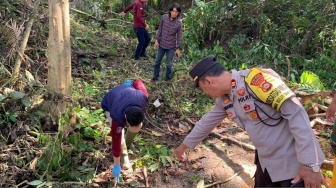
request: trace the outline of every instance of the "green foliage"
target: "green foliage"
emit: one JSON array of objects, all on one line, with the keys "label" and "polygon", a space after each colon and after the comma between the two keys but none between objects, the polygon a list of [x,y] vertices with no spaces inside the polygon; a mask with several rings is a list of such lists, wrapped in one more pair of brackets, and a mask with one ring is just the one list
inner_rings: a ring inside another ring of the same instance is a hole
[{"label": "green foliage", "polygon": [[322,168],[322,172],[325,178],[326,177],[332,178],[333,176],[333,172],[330,170],[323,170]]},{"label": "green foliage", "polygon": [[[204,53],[207,49],[211,48],[219,38],[221,36],[219,44],[227,43],[229,47],[229,51],[225,51],[221,54],[215,53],[224,57],[228,69],[234,68],[239,69],[244,63],[244,67],[258,66],[272,68],[277,71],[280,75],[286,75],[290,67],[292,80],[298,80],[301,73],[307,70],[312,71],[319,76],[322,82],[329,88],[336,84],[332,74],[336,72],[335,53],[335,42],[334,24],[335,16],[325,16],[329,13],[333,15],[333,6],[332,1],[327,1],[323,3],[307,1],[243,1],[233,2],[222,0],[218,0],[205,3],[202,1],[196,1],[196,7],[189,10],[185,15],[184,23],[185,29],[183,37],[187,57],[190,62],[196,62],[209,53]],[[306,43],[304,37],[310,37],[311,42]],[[229,36],[232,31],[234,33],[233,37]],[[313,32],[316,35],[309,35]]]},{"label": "green foliage", "polygon": [[156,144],[151,140],[144,140],[141,138],[136,137],[135,139],[135,143],[136,141],[139,152],[139,157],[137,158],[135,163],[137,167],[148,166],[149,171],[153,172],[159,168],[160,166],[165,167],[168,163],[171,164],[175,159],[171,158],[170,156],[173,151],[169,149],[165,146],[160,144]]},{"label": "green foliage", "polygon": [[4,88],[4,92],[2,95],[0,92],[0,104],[7,102],[6,100],[8,100],[10,102],[16,101],[20,101],[24,106],[29,107],[31,106],[29,97],[24,93],[7,88]]},{"label": "green foliage", "polygon": [[[103,125],[103,115],[101,110],[96,110],[92,112],[85,108],[75,107],[76,109],[68,108],[65,114],[60,117],[58,130],[58,134],[52,138],[50,135],[39,134],[38,136],[44,145],[45,143],[45,149],[37,164],[37,168],[46,175],[48,181],[56,176],[58,178],[65,181],[68,180],[77,180],[91,183],[96,170],[90,165],[81,162],[82,158],[77,156],[84,156],[85,152],[92,152],[97,150],[94,147],[101,139],[104,134],[106,134],[104,128],[98,127]],[[75,110],[77,117],[81,120],[81,124],[76,125],[80,132],[71,133],[70,136],[67,128],[69,120],[72,114]],[[82,160],[89,160],[92,158],[84,159]],[[96,155],[100,154],[97,151]]]},{"label": "green foliage", "polygon": [[[292,82],[300,82],[300,90],[312,93],[325,88],[331,88],[336,85],[335,76],[335,54],[336,45],[334,7],[331,0],[322,2],[305,0],[285,1],[278,0],[270,1],[237,1],[221,0],[209,1],[195,0],[196,6],[189,10],[183,10],[183,54],[179,68],[185,70],[179,72],[178,78],[185,76],[195,62],[210,54],[216,55],[219,62],[227,69],[243,69],[255,66],[272,68],[282,75],[286,75],[289,69]],[[84,107],[75,106],[75,112],[79,120],[73,128],[70,124],[71,114],[71,108],[60,119],[57,135],[43,133],[41,126],[46,116],[45,112],[38,111],[33,113],[31,129],[38,132],[37,136],[40,143],[44,145],[43,153],[38,161],[36,173],[44,180],[45,175],[48,180],[54,178],[64,181],[76,181],[91,182],[95,172],[93,165],[95,157],[100,154],[96,148],[106,132],[104,125],[104,116],[102,111],[84,102],[101,101],[101,96],[109,89],[122,81],[126,77],[120,74],[123,70],[118,67],[107,69],[107,64],[115,61],[114,57],[124,52],[121,48],[134,48],[124,41],[137,41],[132,27],[133,17],[132,13],[128,13],[123,19],[116,14],[120,12],[133,0],[120,1],[116,0],[85,0],[71,2],[71,6],[103,20],[113,20],[106,23],[107,29],[101,27],[97,21],[72,12],[71,17],[71,43],[74,51],[84,52],[84,55],[78,55],[78,65],[85,71],[85,76],[73,78],[73,99],[80,102]],[[170,104],[165,108],[167,112],[174,112],[180,109],[183,113],[181,120],[195,115],[200,116],[210,110],[214,103],[212,99],[199,90],[188,89],[181,98],[175,96],[172,87],[163,87],[154,90],[165,90],[159,94],[165,96],[165,101]],[[172,151],[162,144],[150,139],[146,140],[136,137],[139,151],[136,166],[148,165],[151,172],[174,162],[170,155]],[[6,93],[0,93],[0,102],[1,108],[0,123],[17,123],[22,113],[8,108],[13,101],[30,108],[30,101],[27,94],[6,88]],[[151,27],[151,34],[155,33],[155,29],[161,17],[153,8],[161,3],[155,0],[146,5],[147,22]],[[30,42],[35,44],[47,38],[47,30],[41,24],[33,26],[36,36],[42,35],[42,39],[31,38]],[[17,8],[9,1],[1,1],[0,6],[6,6],[4,14],[17,14]],[[109,59],[96,58],[86,54],[92,54],[96,51],[108,52]],[[147,70],[135,75],[145,80],[150,78]],[[27,166],[27,160],[19,159],[17,162],[19,167]],[[30,186],[41,185],[46,182],[38,181],[31,181]],[[96,152],[94,157],[87,156],[87,152]],[[190,179],[197,182],[201,177],[194,177]],[[36,56],[45,56],[45,50]],[[328,136],[328,132],[322,132],[322,136]],[[154,54],[153,50],[149,47],[149,53]],[[34,55],[26,54],[33,60]],[[101,66],[98,70],[93,66]],[[180,87],[188,87],[188,83]],[[7,46],[2,42],[1,46]]]},{"label": "green foliage", "polygon": [[92,76],[95,78],[91,81],[93,81],[93,83],[91,83],[80,81],[80,79],[76,80],[73,81],[72,93],[73,97],[74,98],[78,100],[79,99],[93,99],[100,100],[101,94],[101,90],[96,86],[104,82],[103,78],[105,74],[101,72],[97,71],[92,71]]},{"label": "green foliage", "polygon": [[319,78],[316,74],[313,73],[308,71],[304,71],[301,76],[300,79],[300,83],[302,84],[306,84],[314,88],[320,89],[320,90],[324,89],[324,87]]},{"label": "green foliage", "polygon": [[[183,33],[184,44],[190,49],[196,49],[200,46],[205,45],[206,41],[210,35],[210,33],[216,32],[215,26],[221,22],[220,14],[225,15],[226,11],[223,7],[222,1],[216,1],[212,3],[205,3],[199,0],[196,0],[196,7],[191,9],[186,13],[184,13],[185,19],[182,21],[186,28]],[[212,14],[216,12],[219,14]]]},{"label": "green foliage", "polygon": [[2,107],[0,110],[0,123],[3,122],[7,124],[10,123],[16,123],[17,121],[17,117],[19,116],[19,112],[17,108],[13,108],[13,104],[17,104],[18,106],[22,105],[26,107],[30,107],[31,105],[29,97],[24,93],[10,89],[11,88],[4,88],[2,95],[0,92],[0,106]]},{"label": "green foliage", "polygon": [[0,114],[0,122],[10,123],[10,122],[15,123],[17,121],[16,117],[16,113],[12,111],[6,111],[5,114]]},{"label": "green foliage", "polygon": [[309,71],[305,71],[301,74],[300,79],[300,83],[296,83],[295,81],[290,82],[291,87],[292,86],[296,86],[297,87],[296,91],[299,91],[307,93],[314,93],[324,89],[324,87],[322,83],[317,75]]},{"label": "green foliage", "polygon": [[88,109],[84,107],[83,108],[77,107],[75,110],[77,114],[77,116],[81,121],[81,123],[77,124],[76,127],[83,134],[84,138],[92,138],[97,140],[98,141],[102,138],[103,134],[102,130],[96,129],[100,127],[102,124],[102,123],[105,119],[105,117],[102,109],[91,111]]}]

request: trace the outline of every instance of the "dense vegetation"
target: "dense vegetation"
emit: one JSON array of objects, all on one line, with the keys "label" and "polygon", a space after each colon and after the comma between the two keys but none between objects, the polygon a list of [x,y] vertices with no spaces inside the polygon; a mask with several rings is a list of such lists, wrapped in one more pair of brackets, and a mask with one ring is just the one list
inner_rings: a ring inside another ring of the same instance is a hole
[{"label": "dense vegetation", "polygon": [[[37,15],[32,14],[34,2],[23,0],[2,0],[0,4],[0,17],[1,21],[0,34],[0,133],[1,147],[26,148],[22,151],[14,150],[0,160],[1,186],[18,184],[25,180],[48,180],[77,181],[90,183],[97,172],[107,170],[109,162],[102,163],[104,149],[110,147],[106,138],[109,131],[104,125],[104,116],[100,107],[100,100],[107,90],[121,83],[126,79],[140,78],[145,81],[150,92],[150,104],[159,99],[165,106],[157,109],[151,105],[146,109],[147,124],[154,126],[162,124],[185,122],[190,118],[197,119],[211,107],[212,103],[209,98],[192,88],[192,83],[188,76],[188,71],[200,58],[213,53],[227,69],[241,69],[257,66],[273,68],[287,80],[289,84],[309,93],[332,89],[336,86],[335,71],[336,63],[335,2],[331,0],[316,1],[304,0],[274,0],[270,1],[254,0],[250,1],[236,0],[231,1],[227,0],[202,1],[178,0],[183,8],[182,20],[184,25],[182,57],[176,60],[174,76],[172,83],[161,82],[156,85],[149,83],[152,75],[152,66],[156,51],[150,46],[148,53],[150,59],[136,66],[131,59],[137,41],[132,28],[132,15],[128,14],[124,20],[117,15],[131,0],[120,1],[116,0],[71,0],[71,26],[73,97],[73,102],[66,112],[56,120],[48,116],[48,109],[41,109],[41,104],[45,98],[47,77],[47,59],[46,55],[48,34],[48,1],[41,0]],[[174,161],[169,156],[172,148],[153,138],[139,137],[139,141],[137,168],[147,164],[151,172]],[[162,0],[153,0],[146,5],[147,17],[153,38],[162,14],[167,12],[167,7],[174,1]],[[11,79],[27,20],[35,18],[23,59],[19,78],[15,80]],[[21,168],[13,178],[4,176],[15,167]]]}]

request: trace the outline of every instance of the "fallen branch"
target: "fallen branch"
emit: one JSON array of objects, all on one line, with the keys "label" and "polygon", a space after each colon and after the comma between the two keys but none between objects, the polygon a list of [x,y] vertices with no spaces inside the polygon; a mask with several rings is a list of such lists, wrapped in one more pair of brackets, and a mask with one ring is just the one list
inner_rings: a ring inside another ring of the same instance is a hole
[{"label": "fallen branch", "polygon": [[194,122],[189,118],[185,119],[191,124],[192,124],[194,127],[196,123]]},{"label": "fallen branch", "polygon": [[150,187],[149,186],[147,173],[147,169],[146,166],[143,166],[143,171],[145,182],[146,188]]},{"label": "fallen branch", "polygon": [[151,135],[153,134],[149,131],[144,129],[140,129],[141,132],[149,135]]},{"label": "fallen branch", "polygon": [[309,115],[309,118],[324,117],[326,116],[326,113],[322,113],[318,114],[315,114]]},{"label": "fallen branch", "polygon": [[328,110],[327,109],[327,107],[323,105],[319,104],[318,103],[318,108],[324,111]]},{"label": "fallen branch", "polygon": [[329,105],[331,104],[332,100],[332,98],[326,98],[322,100],[324,101],[323,102]]},{"label": "fallen branch", "polygon": [[206,188],[214,186],[219,184],[223,184],[228,182],[232,180],[233,178],[237,176],[243,172],[243,170],[240,170],[240,171],[236,173],[229,178],[225,180],[215,182],[204,186],[204,188]]},{"label": "fallen branch", "polygon": [[[121,21],[127,24],[132,24],[134,23],[130,22],[120,19],[110,19],[106,20],[106,22],[115,21]],[[125,26],[123,25],[119,25],[122,27],[130,27],[126,25]]]},{"label": "fallen branch", "polygon": [[244,143],[239,141],[234,138],[226,136],[219,135],[218,133],[211,132],[209,135],[213,136],[220,139],[225,142],[230,142],[237,145],[242,147],[244,150],[251,151],[255,151],[255,147],[252,145]]},{"label": "fallen branch", "polygon": [[291,63],[289,59],[289,56],[285,56],[285,57],[287,64],[287,80],[290,80],[291,67]]},{"label": "fallen branch", "polygon": [[157,126],[153,123],[145,116],[145,118],[149,123],[163,132],[167,132],[165,131],[159,127]]},{"label": "fallen branch", "polygon": [[333,123],[331,122],[329,122],[324,119],[318,118],[313,119],[310,123],[311,127],[312,127],[317,124],[319,124],[333,126]]},{"label": "fallen branch", "polygon": [[97,18],[89,14],[79,10],[72,8],[69,9],[75,12],[86,16],[97,21],[101,23],[105,23],[105,21]]}]

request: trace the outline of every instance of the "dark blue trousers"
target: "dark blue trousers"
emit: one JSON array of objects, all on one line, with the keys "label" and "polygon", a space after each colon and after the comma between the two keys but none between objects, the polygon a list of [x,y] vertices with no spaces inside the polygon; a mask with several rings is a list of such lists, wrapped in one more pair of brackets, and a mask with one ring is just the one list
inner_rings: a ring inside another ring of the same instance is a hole
[{"label": "dark blue trousers", "polygon": [[138,42],[138,44],[135,51],[134,59],[138,60],[140,56],[145,56],[146,54],[146,49],[148,45],[151,40],[151,38],[148,32],[145,28],[141,27],[135,27],[134,30],[137,36]]}]

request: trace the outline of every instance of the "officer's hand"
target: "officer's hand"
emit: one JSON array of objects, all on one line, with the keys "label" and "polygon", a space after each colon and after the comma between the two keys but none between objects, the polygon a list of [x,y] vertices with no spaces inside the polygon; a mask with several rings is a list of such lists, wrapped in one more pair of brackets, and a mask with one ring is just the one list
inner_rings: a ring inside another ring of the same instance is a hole
[{"label": "officer's hand", "polygon": [[176,157],[177,158],[181,161],[184,161],[186,158],[185,151],[189,148],[184,144],[182,143],[181,145],[177,147],[171,155],[172,157]]},{"label": "officer's hand", "polygon": [[115,178],[116,177],[117,182],[119,182],[120,172],[121,174],[121,168],[120,164],[116,164],[118,165],[114,165],[112,170],[112,174]]},{"label": "officer's hand", "polygon": [[126,13],[122,12],[118,14],[121,16],[124,17]]},{"label": "officer's hand", "polygon": [[124,84],[125,85],[131,87],[133,82],[132,80],[126,80]]}]

